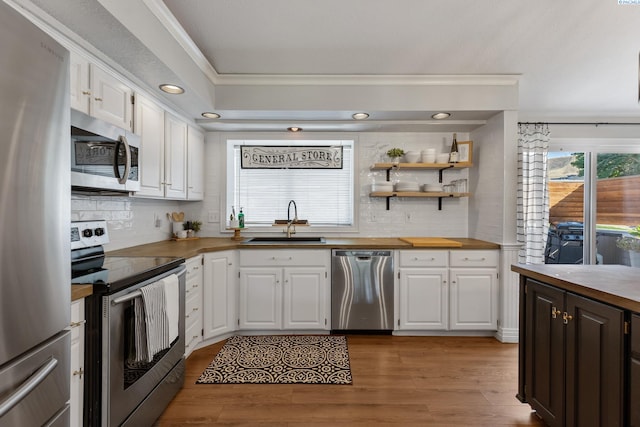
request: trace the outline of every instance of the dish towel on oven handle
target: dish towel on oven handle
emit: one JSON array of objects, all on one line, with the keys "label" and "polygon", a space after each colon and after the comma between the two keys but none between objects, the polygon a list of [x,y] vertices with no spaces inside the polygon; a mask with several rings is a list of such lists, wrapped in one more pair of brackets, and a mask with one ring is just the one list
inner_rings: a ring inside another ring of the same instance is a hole
[{"label": "dish towel on oven handle", "polygon": [[[146,337],[142,337],[140,351],[136,351],[138,359],[144,357],[146,362],[151,362],[157,353],[169,347],[169,335],[168,320],[166,312],[165,286],[162,281],[157,281],[141,288],[144,317],[144,326],[138,330],[139,336],[141,330],[145,332]],[[146,354],[143,352],[146,343]]]},{"label": "dish towel on oven handle", "polygon": [[177,274],[172,274],[162,279],[164,285],[165,295],[166,311],[168,322],[168,342],[170,346],[177,337],[178,339],[179,331],[179,280]]}]

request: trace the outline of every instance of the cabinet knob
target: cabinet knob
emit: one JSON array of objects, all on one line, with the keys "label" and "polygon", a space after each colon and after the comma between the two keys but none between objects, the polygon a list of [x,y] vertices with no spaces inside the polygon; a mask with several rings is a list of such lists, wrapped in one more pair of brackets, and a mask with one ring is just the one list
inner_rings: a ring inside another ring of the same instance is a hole
[{"label": "cabinet knob", "polygon": [[91,95],[91,92],[89,91],[82,91],[82,94],[85,95]]},{"label": "cabinet knob", "polygon": [[569,313],[565,312],[563,314],[563,320],[564,324],[568,324],[570,320],[574,319],[573,318],[573,316],[568,314]]},{"label": "cabinet knob", "polygon": [[561,314],[560,310],[557,310],[556,306],[552,307],[551,314],[552,318],[555,319]]},{"label": "cabinet knob", "polygon": [[96,100],[94,101],[101,102],[104,100],[102,98],[98,97],[94,98]]},{"label": "cabinet knob", "polygon": [[78,369],[80,370],[73,371],[73,376],[79,376],[80,379],[82,379],[82,374],[83,376],[84,372],[82,368]]}]

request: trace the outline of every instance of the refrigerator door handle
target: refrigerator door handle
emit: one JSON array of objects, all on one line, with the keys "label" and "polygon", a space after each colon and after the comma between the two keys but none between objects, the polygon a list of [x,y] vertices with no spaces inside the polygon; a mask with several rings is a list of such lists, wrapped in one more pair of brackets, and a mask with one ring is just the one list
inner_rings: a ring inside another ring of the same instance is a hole
[{"label": "refrigerator door handle", "polygon": [[58,359],[52,358],[47,363],[42,366],[30,377],[22,384],[17,389],[14,393],[0,403],[0,418],[4,416],[7,413],[45,380],[50,373],[54,370],[58,363]]}]

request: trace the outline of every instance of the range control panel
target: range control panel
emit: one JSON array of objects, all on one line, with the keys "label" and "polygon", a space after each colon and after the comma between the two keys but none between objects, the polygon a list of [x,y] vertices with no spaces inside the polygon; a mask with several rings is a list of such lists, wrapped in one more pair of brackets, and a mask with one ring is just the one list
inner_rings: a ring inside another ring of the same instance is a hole
[{"label": "range control panel", "polygon": [[91,221],[75,221],[71,223],[71,231],[70,235],[71,241],[71,249],[76,249],[102,245],[109,243],[108,233],[106,220],[95,220]]}]

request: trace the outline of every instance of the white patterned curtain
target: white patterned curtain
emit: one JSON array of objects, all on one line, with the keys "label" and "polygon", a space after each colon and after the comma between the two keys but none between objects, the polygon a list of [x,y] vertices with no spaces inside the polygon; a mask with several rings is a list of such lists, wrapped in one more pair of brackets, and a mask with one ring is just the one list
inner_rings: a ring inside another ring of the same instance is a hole
[{"label": "white patterned curtain", "polygon": [[517,237],[518,242],[522,244],[518,259],[519,263],[536,264],[544,264],[546,259],[544,255],[549,225],[549,196],[547,180],[547,159],[549,143],[549,130],[547,124],[519,124],[518,149]]}]

